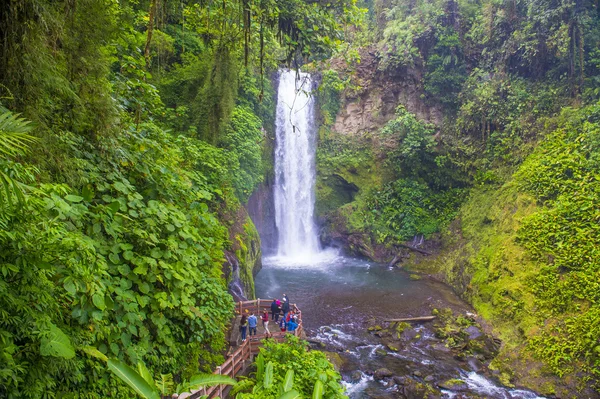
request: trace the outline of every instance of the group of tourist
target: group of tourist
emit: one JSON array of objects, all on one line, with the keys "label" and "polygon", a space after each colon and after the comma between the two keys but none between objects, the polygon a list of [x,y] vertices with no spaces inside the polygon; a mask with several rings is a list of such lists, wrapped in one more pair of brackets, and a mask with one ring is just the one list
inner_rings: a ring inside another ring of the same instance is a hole
[{"label": "group of tourist", "polygon": [[[271,319],[275,322],[282,332],[294,332],[298,327],[299,315],[293,309],[291,311],[289,299],[286,294],[283,294],[282,300],[274,298],[271,304]],[[242,342],[246,340],[246,335],[248,329],[249,331],[249,336],[256,335],[256,332],[258,320],[254,312],[249,312],[249,317],[247,314],[243,314],[240,321],[240,330]],[[270,336],[271,334],[268,327],[269,321],[269,315],[266,309],[260,317],[266,335]],[[244,313],[248,313],[247,309]]]}]

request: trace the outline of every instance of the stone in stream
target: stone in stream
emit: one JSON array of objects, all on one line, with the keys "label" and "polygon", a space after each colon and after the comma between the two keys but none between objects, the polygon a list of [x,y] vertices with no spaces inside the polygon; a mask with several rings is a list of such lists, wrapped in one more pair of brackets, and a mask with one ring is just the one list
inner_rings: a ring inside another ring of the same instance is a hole
[{"label": "stone in stream", "polygon": [[374,379],[380,381],[378,380],[383,380],[384,378],[388,378],[392,376],[393,374],[389,369],[385,368],[381,368],[377,370],[376,370],[374,374]]},{"label": "stone in stream", "polygon": [[468,386],[464,381],[457,379],[449,379],[449,380],[437,383],[437,386],[443,389],[444,389],[455,392],[461,392],[466,391],[468,390]]},{"label": "stone in stream", "polygon": [[379,348],[377,349],[376,349],[375,353],[379,356],[387,356],[387,351],[383,349]]},{"label": "stone in stream", "polygon": [[483,369],[484,365],[483,364],[480,360],[475,357],[472,357],[467,359],[467,364],[468,364],[471,371],[478,372]]},{"label": "stone in stream", "polygon": [[408,377],[404,376],[395,376],[394,375],[393,380],[397,385],[405,385],[407,382]]},{"label": "stone in stream", "polygon": [[352,372],[349,377],[349,382],[355,383],[359,382],[362,378],[362,374],[360,371],[356,370]]}]

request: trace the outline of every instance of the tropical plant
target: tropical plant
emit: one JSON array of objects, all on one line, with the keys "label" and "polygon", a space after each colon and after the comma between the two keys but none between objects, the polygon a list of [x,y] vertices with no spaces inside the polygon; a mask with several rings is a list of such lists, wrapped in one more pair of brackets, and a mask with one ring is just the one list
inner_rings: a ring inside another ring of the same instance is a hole
[{"label": "tropical plant", "polygon": [[[137,365],[137,371],[117,359],[106,359],[108,369],[112,372],[138,394],[142,399],[158,399],[169,396],[174,385],[172,375],[170,374],[161,374],[159,380],[154,380],[151,374],[144,363],[140,361]],[[204,386],[223,385],[235,385],[237,381],[227,376],[212,374],[198,374],[183,382],[177,386],[177,392],[185,392],[197,389]]]},{"label": "tropical plant", "polygon": [[305,342],[293,336],[288,336],[285,343],[277,343],[271,340],[265,340],[265,346],[257,357],[254,364],[256,370],[253,377],[242,381],[232,391],[238,399],[287,399],[303,397],[311,397],[315,399],[328,398],[345,398],[343,388],[339,382],[341,378],[332,365],[320,351],[309,351]]},{"label": "tropical plant", "polygon": [[29,144],[34,143],[37,139],[29,134],[32,128],[31,123],[23,118],[19,118],[19,114],[15,114],[0,107],[0,203],[0,207],[11,206],[15,201],[20,204],[24,201],[23,188],[25,187],[18,177],[18,171],[11,167],[7,159],[21,156],[27,153]]}]

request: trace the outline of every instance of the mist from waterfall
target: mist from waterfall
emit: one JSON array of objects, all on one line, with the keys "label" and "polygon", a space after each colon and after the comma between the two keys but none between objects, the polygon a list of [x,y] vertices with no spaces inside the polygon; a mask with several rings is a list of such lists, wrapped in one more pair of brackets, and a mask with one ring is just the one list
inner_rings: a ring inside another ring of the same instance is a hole
[{"label": "mist from waterfall", "polygon": [[314,219],[315,189],[316,171],[315,173],[316,129],[314,121],[314,100],[310,94],[313,84],[310,74],[289,70],[281,70],[280,74],[277,99],[275,163],[275,182],[274,187],[275,219],[278,232],[278,256],[303,260],[314,258],[320,251],[317,228]]}]

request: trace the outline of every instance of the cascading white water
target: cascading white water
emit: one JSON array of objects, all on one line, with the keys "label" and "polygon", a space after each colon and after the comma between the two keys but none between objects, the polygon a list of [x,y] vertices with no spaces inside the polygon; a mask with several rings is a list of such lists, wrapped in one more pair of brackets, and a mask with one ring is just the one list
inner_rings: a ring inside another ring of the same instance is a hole
[{"label": "cascading white water", "polygon": [[314,102],[310,94],[312,83],[310,74],[289,70],[281,70],[280,74],[277,101],[274,196],[276,225],[278,232],[278,256],[290,258],[309,259],[320,252],[317,230],[314,220],[315,186],[315,145]]}]

